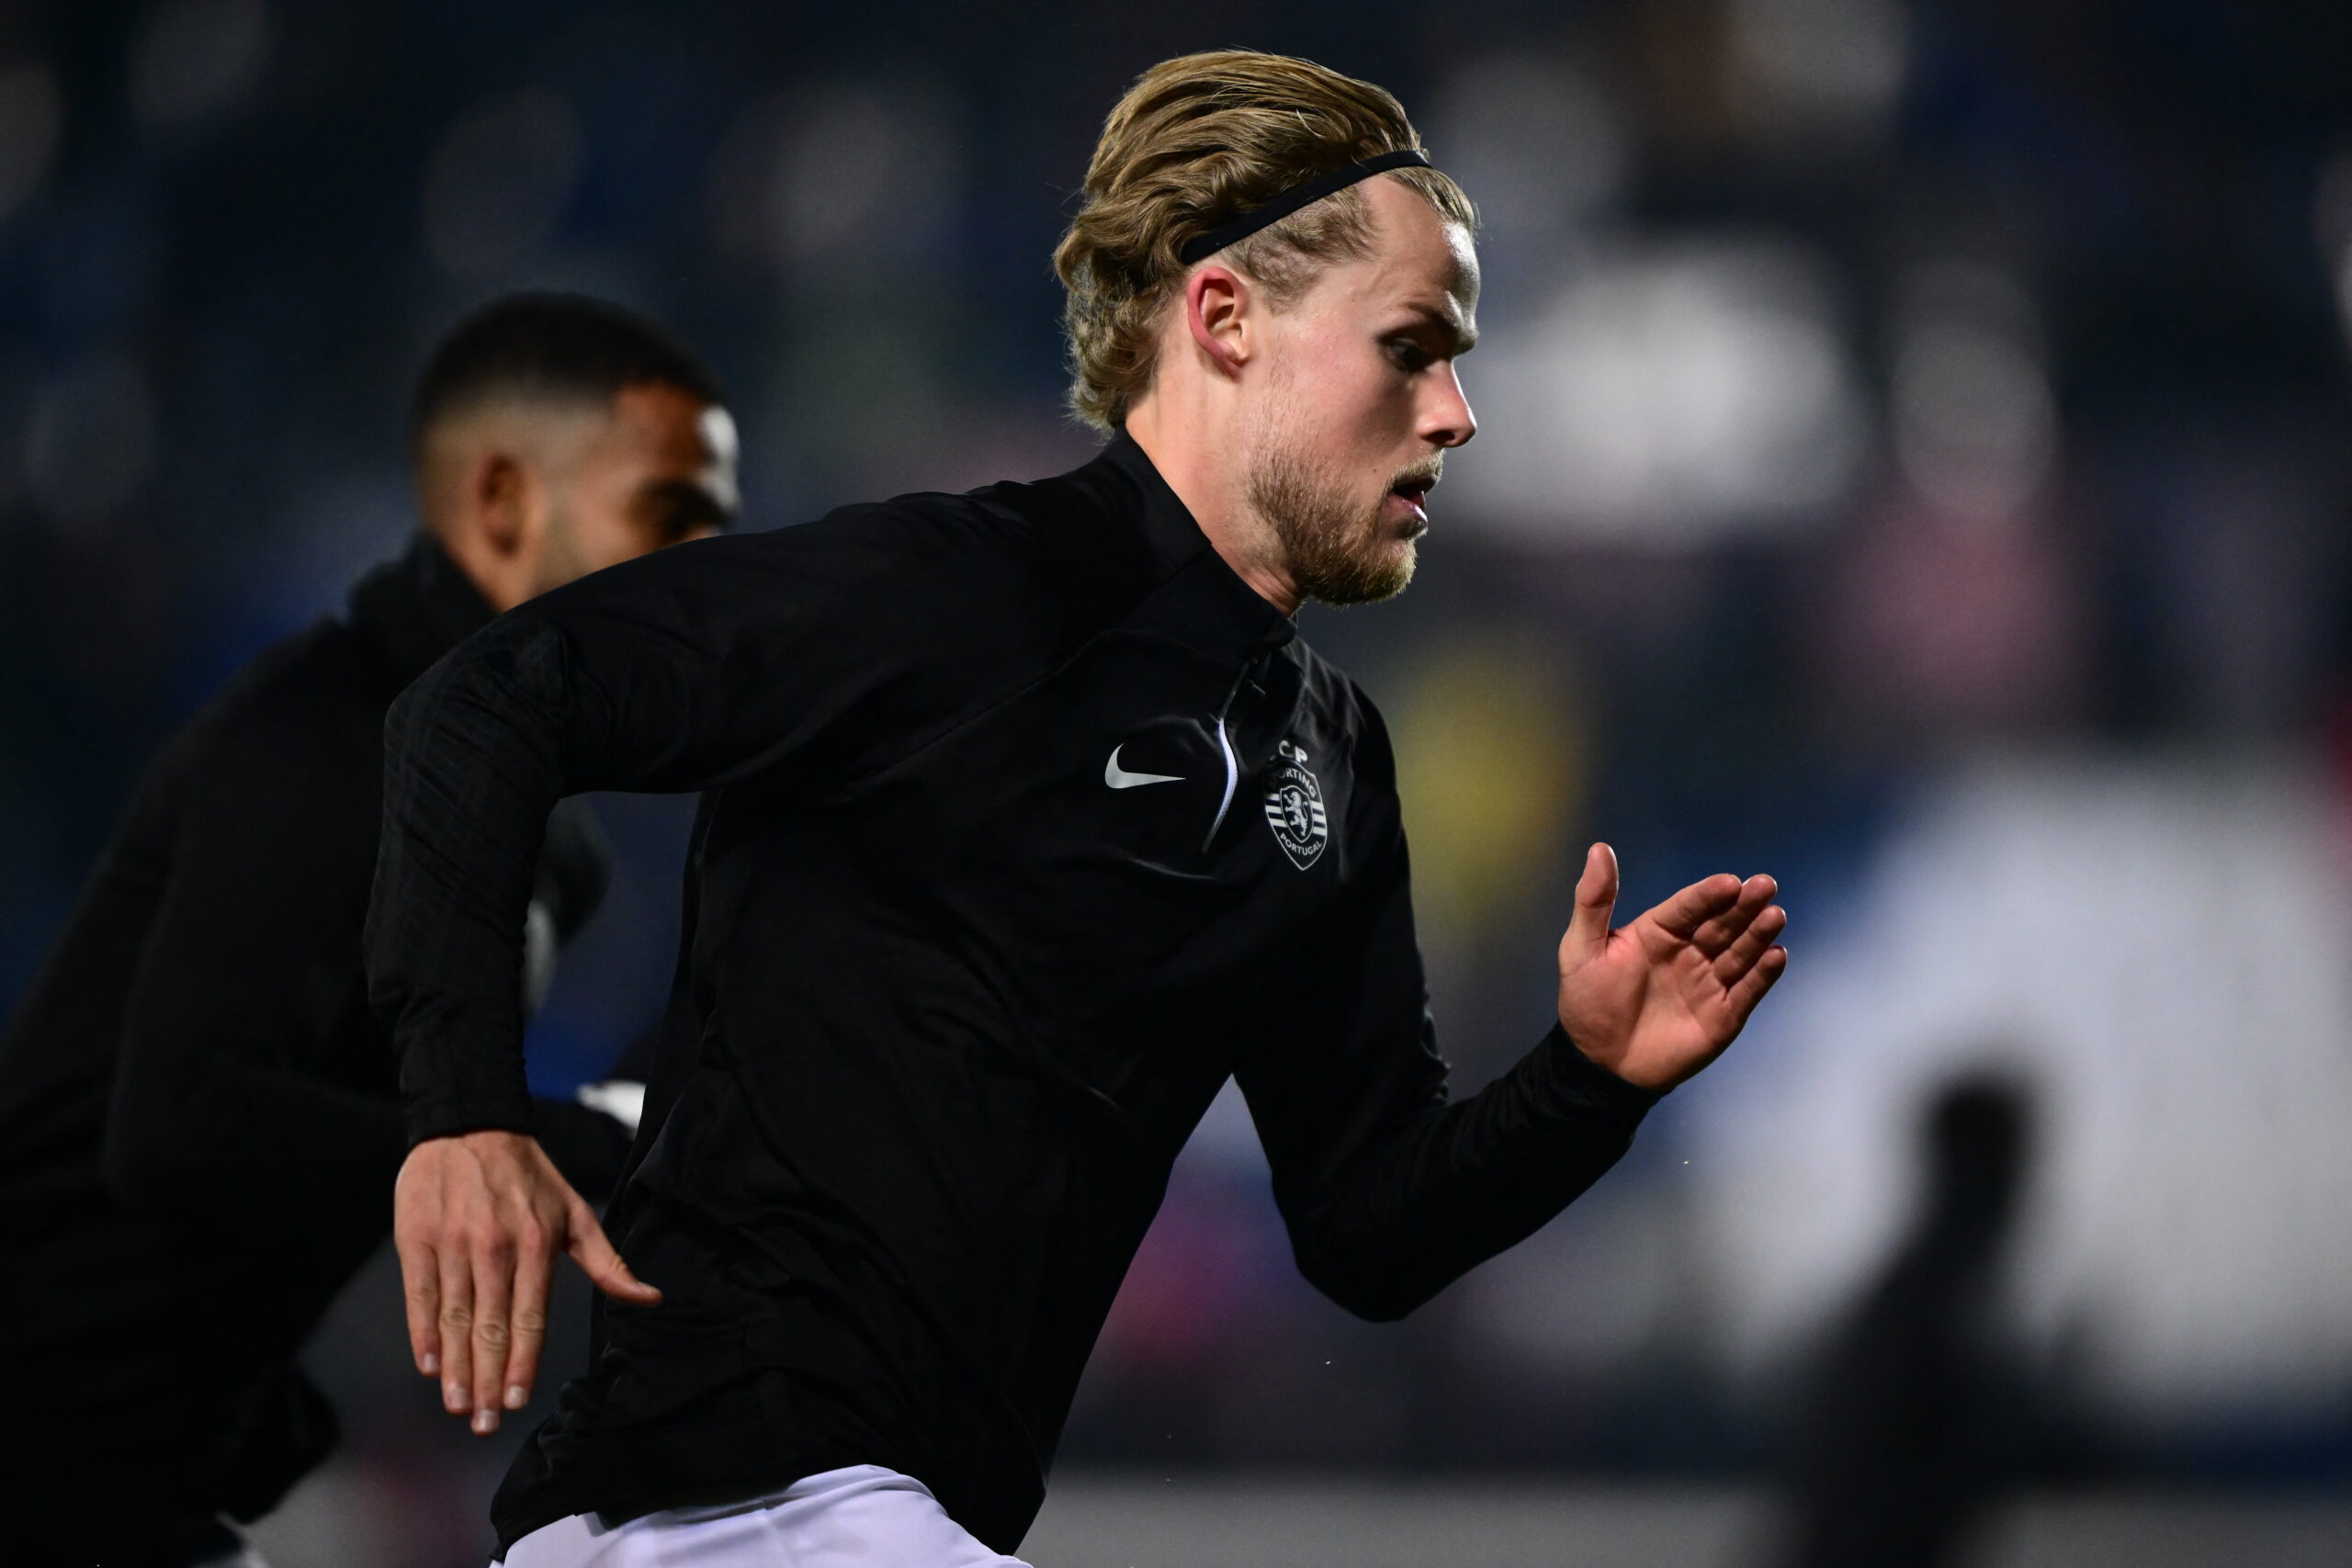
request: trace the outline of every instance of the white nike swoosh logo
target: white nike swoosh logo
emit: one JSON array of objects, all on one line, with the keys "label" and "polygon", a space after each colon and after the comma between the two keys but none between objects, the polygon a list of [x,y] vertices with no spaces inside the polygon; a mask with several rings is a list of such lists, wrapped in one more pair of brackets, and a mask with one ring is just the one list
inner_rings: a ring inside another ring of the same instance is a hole
[{"label": "white nike swoosh logo", "polygon": [[1114,749],[1106,765],[1103,781],[1111,789],[1119,790],[1166,782],[1182,782],[1182,775],[1166,775],[1124,771],[1119,764],[1119,756],[1124,745]]}]

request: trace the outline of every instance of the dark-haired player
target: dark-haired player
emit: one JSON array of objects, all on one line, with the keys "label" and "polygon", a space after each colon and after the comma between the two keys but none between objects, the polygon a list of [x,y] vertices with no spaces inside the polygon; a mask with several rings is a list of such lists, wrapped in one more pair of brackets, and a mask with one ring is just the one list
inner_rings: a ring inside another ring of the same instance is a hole
[{"label": "dark-haired player", "polygon": [[[388,720],[387,820],[369,940],[372,989],[395,1023],[415,1146],[400,1178],[395,1218],[418,1363],[481,1428],[526,1397],[551,1255],[568,1249],[607,1292],[599,1349],[512,1471],[495,1510],[510,1568],[1001,1565],[1030,1525],[1081,1367],[1187,1135],[1228,1076],[1245,1090],[1303,1273],[1349,1310],[1391,1319],[1542,1224],[1611,1167],[1651,1102],[1724,1050],[1785,963],[1770,878],[1709,877],[1614,931],[1615,861],[1593,845],[1560,952],[1556,1017],[1520,1065],[1477,1094],[1452,1100],[1426,1013],[1388,739],[1368,698],[1295,637],[1299,602],[1378,600],[1406,585],[1443,455],[1474,434],[1453,362],[1474,341],[1477,278],[1466,198],[1427,161],[1393,96],[1306,62],[1232,52],[1171,61],[1146,74],[1110,116],[1061,254],[1080,410],[1112,433],[1102,457],[1060,478],[852,508],[808,526],[666,553],[554,592],[473,639],[407,695]],[[554,800],[602,787],[706,790],[687,985],[699,1051],[609,1213],[614,1246],[531,1138],[514,979],[531,857]]]},{"label": "dark-haired player", "polygon": [[[497,613],[584,573],[715,529],[736,507],[733,434],[709,374],[653,324],[607,303],[568,296],[517,296],[460,323],[432,356],[415,393],[413,433],[424,527],[407,554],[358,583],[347,610],[260,655],[171,740],[155,762],[0,1046],[0,1331],[12,1360],[0,1414],[0,1562],[28,1567],[164,1568],[239,1557],[223,1522],[265,1514],[334,1441],[334,1416],[293,1358],[337,1292],[385,1236],[388,1197],[406,1147],[390,1042],[366,1005],[360,941],[379,840],[383,715],[415,675]],[[579,802],[548,818],[518,922],[517,1010],[543,990],[556,947],[596,906],[607,875],[601,840]],[[525,1101],[532,1126],[571,1181],[597,1190],[616,1177],[628,1139],[620,1121],[576,1104]]]}]

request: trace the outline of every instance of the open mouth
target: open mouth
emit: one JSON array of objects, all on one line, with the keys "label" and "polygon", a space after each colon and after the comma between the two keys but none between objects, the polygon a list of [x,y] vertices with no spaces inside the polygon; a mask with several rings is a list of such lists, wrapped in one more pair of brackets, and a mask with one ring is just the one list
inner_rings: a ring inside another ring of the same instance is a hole
[{"label": "open mouth", "polygon": [[1402,501],[1410,510],[1417,525],[1415,529],[1416,534],[1427,528],[1429,522],[1425,502],[1427,496],[1438,481],[1435,475],[1417,474],[1399,479],[1390,488],[1389,494]]}]

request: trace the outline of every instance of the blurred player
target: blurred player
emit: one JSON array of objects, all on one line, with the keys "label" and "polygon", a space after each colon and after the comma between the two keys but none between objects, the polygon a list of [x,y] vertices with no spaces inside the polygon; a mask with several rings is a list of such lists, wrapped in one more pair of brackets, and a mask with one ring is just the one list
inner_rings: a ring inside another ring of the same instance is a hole
[{"label": "blurred player", "polygon": [[[661,331],[616,307],[569,296],[521,296],[486,308],[439,345],[414,395],[414,442],[424,527],[406,555],[359,582],[347,610],[261,655],[166,745],[0,1045],[0,1253],[13,1371],[0,1418],[0,1562],[154,1568],[241,1559],[223,1518],[258,1518],[329,1449],[334,1416],[293,1359],[337,1292],[385,1237],[388,1199],[406,1147],[391,1047],[366,1003],[360,942],[379,834],[383,715],[404,685],[495,613],[584,573],[715,529],[736,507],[733,434],[709,375]],[[544,993],[558,943],[587,919],[606,883],[605,850],[582,802],[535,822],[508,984],[518,1018]],[[569,1181],[596,1191],[616,1177],[628,1136],[619,1120],[580,1105],[515,1102]]]},{"label": "blurred player", "polygon": [[[528,1398],[553,1254],[568,1250],[606,1293],[594,1359],[511,1472],[493,1511],[511,1568],[668,1563],[935,1568],[1006,1563],[1031,1522],[1080,1372],[1183,1142],[1228,1076],[1247,1093],[1303,1273],[1347,1309],[1393,1319],[1548,1220],[1615,1162],[1648,1106],[1724,1049],[1785,963],[1770,879],[1712,876],[1614,931],[1615,860],[1594,845],[1559,953],[1558,1016],[1527,1057],[1482,1093],[1451,1102],[1427,1015],[1387,737],[1365,695],[1295,637],[1299,603],[1376,601],[1406,586],[1443,456],[1475,431],[1453,365],[1476,336],[1471,210],[1386,92],[1295,59],[1232,52],[1170,61],[1142,77],[1109,118],[1060,254],[1080,412],[1112,434],[1101,458],[1061,478],[850,508],[808,526],[654,557],[548,596],[470,641],[396,705],[389,724],[386,829],[368,942],[374,995],[395,1026],[415,1145],[400,1179],[395,1219],[418,1364],[481,1431]],[[699,1046],[604,1231],[532,1139],[513,977],[539,827],[558,798],[598,788],[709,791],[695,865],[687,984]]]}]

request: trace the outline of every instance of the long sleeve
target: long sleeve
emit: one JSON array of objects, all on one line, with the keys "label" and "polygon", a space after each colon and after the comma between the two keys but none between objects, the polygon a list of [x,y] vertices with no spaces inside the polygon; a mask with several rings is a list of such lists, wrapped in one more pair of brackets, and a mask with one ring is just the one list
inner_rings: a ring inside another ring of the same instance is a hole
[{"label": "long sleeve", "polygon": [[1323,1292],[1359,1315],[1384,1320],[1402,1316],[1476,1265],[1525,1238],[1589,1187],[1626,1151],[1636,1125],[1658,1096],[1625,1082],[1584,1057],[1557,1024],[1510,1070],[1476,1094],[1453,1101],[1429,1015],[1386,738],[1366,704],[1367,735],[1358,763],[1352,830],[1366,847],[1366,894],[1351,914],[1306,935],[1291,974],[1305,979],[1268,1008],[1269,1031],[1237,1074],[1272,1168],[1274,1189],[1302,1273]]},{"label": "long sleeve", "polygon": [[942,655],[987,600],[991,553],[978,537],[911,510],[857,507],[800,528],[673,547],[580,581],[503,615],[431,669],[394,705],[387,722],[383,832],[368,939],[372,1000],[395,1036],[412,1142],[480,1128],[529,1129],[516,988],[520,933],[541,826],[557,798],[585,790],[690,791],[757,777],[763,791],[815,791],[852,775],[910,732],[910,716],[954,706],[935,689],[970,663]]},{"label": "long sleeve", "polygon": [[[338,776],[333,738],[262,724],[215,739],[175,769],[184,785],[171,821],[169,868],[127,996],[100,1160],[116,1197],[146,1213],[198,1213],[234,1227],[249,1217],[269,1235],[343,1236],[363,1249],[378,1236],[407,1141],[399,1105],[383,1092],[383,1041],[353,984],[374,826],[372,779]],[[611,1190],[628,1138],[613,1119],[570,1102],[535,1101],[533,1115],[565,1177],[591,1194]],[[594,887],[570,888],[575,905],[594,902]]]},{"label": "long sleeve", "polygon": [[296,1234],[375,1235],[404,1147],[398,1109],[382,1092],[381,1043],[353,985],[356,934],[366,893],[371,792],[318,772],[332,742],[264,727],[225,737],[185,759],[165,882],[124,1004],[123,1031],[100,1157],[109,1184],[122,1200],[150,1211],[197,1208],[232,1226],[250,1215],[284,1227],[289,1207],[310,1217]]}]

